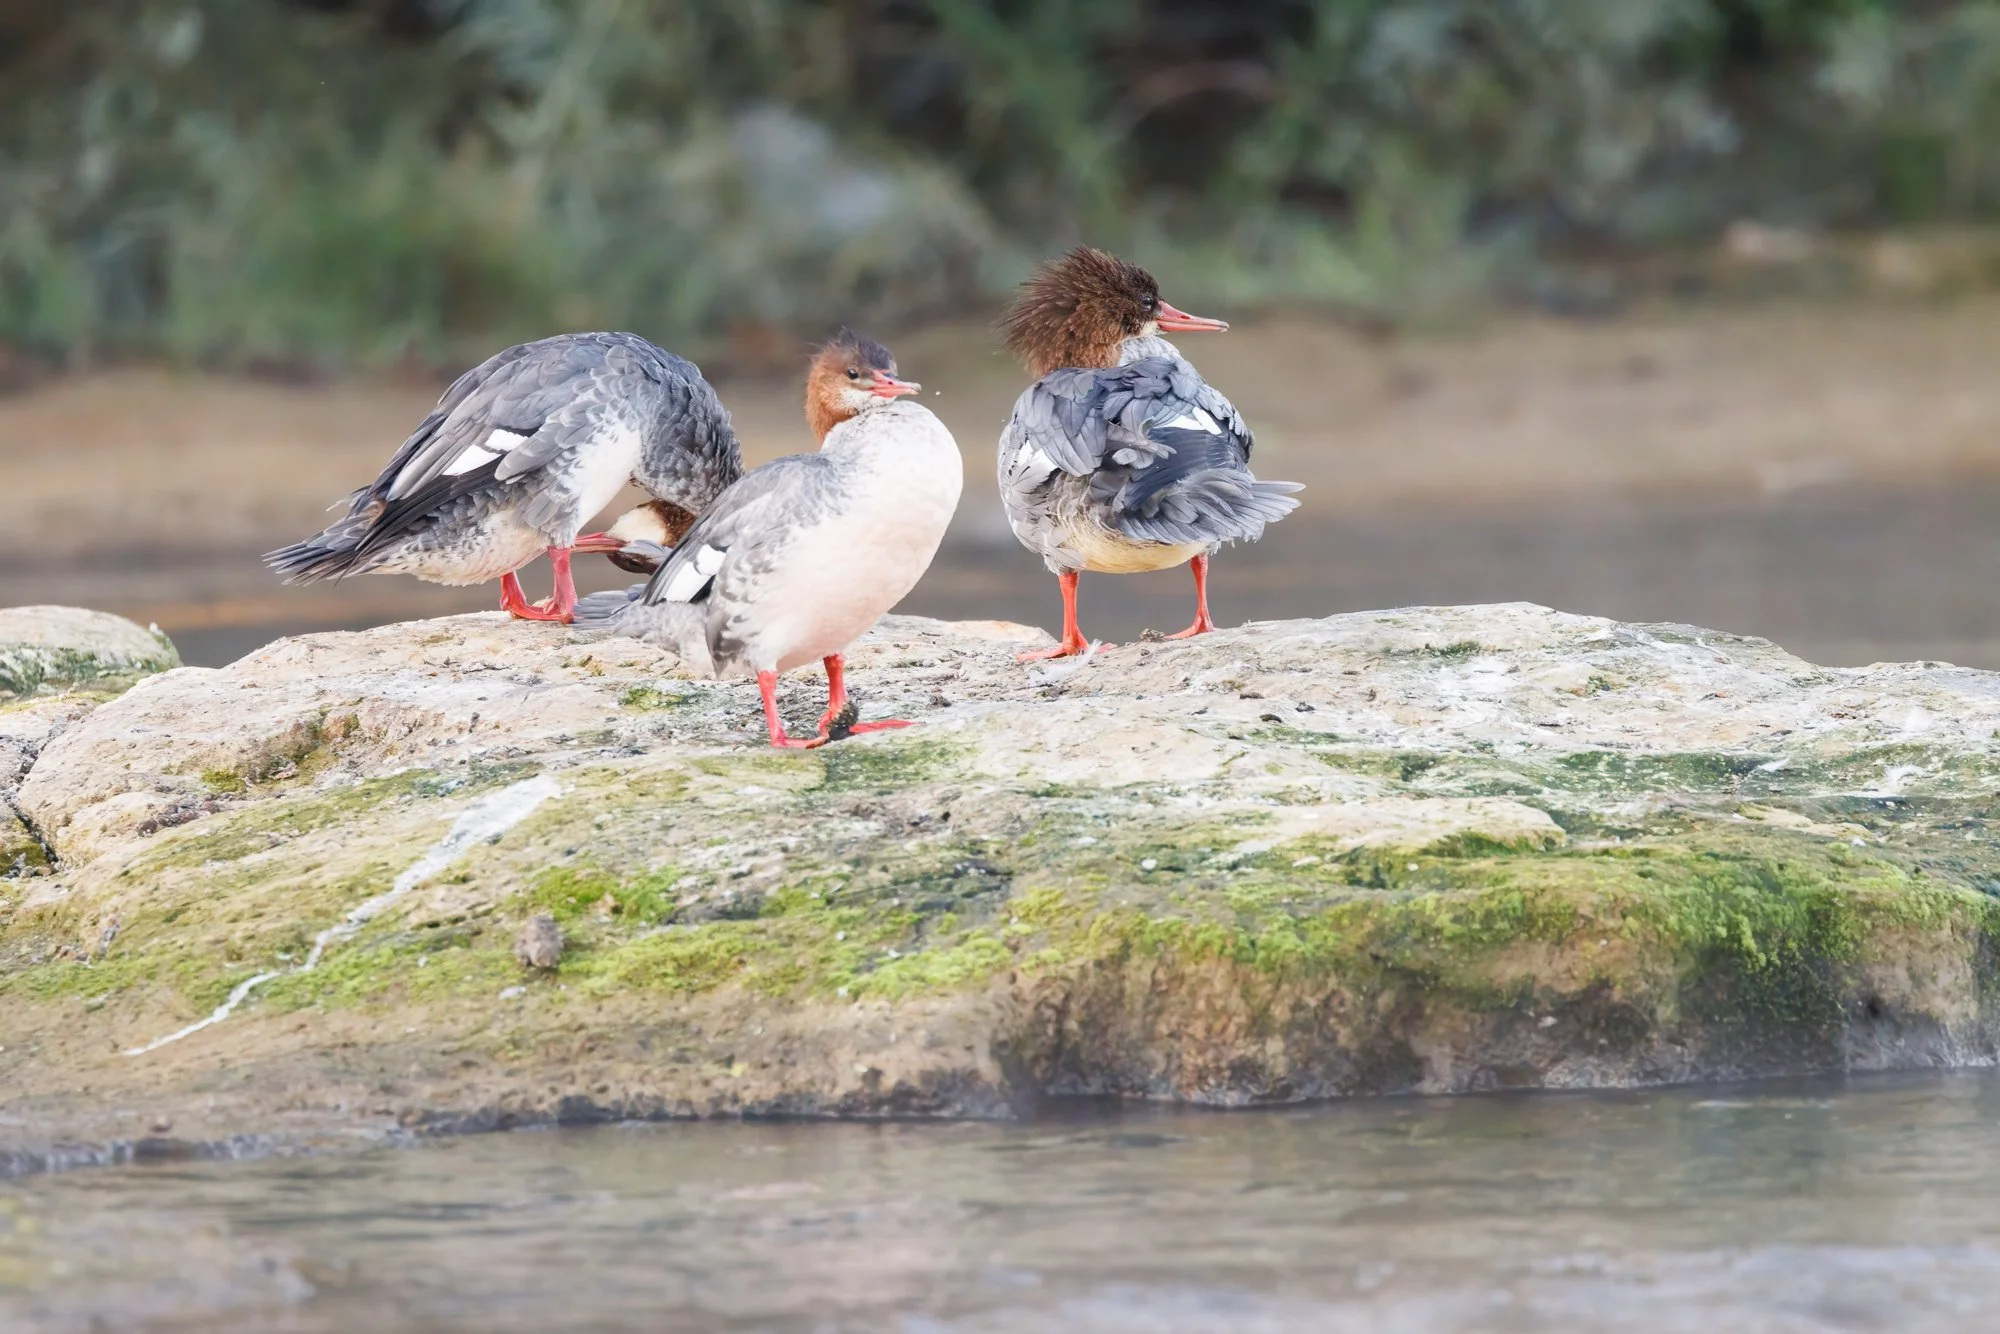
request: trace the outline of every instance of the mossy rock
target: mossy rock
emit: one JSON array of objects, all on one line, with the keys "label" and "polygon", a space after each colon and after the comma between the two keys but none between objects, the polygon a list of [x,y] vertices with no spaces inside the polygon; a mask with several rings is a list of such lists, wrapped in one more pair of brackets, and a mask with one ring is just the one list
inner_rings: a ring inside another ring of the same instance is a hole
[{"label": "mossy rock", "polygon": [[180,666],[180,658],[167,636],[107,613],[62,606],[25,606],[0,609],[0,701],[18,700],[53,691],[80,689],[110,697],[124,690],[140,678]]},{"label": "mossy rock", "polygon": [[18,815],[5,802],[0,802],[0,880],[40,874],[50,869],[46,851]]},{"label": "mossy rock", "polygon": [[[215,1107],[216,1126],[262,1130],[304,1109],[341,1125],[369,1106],[398,1124],[452,1128],[625,1115],[1010,1115],[1050,1097],[1107,1095],[1231,1106],[1382,1093],[1627,1085],[1992,1061],[2000,1050],[2000,866],[1986,835],[1996,807],[1996,678],[1932,664],[1821,672],[1760,641],[1501,607],[1418,609],[1257,626],[1045,672],[1012,661],[1030,630],[893,619],[852,654],[849,679],[869,716],[914,716],[924,725],[799,753],[765,748],[754,686],[688,682],[669,658],[624,640],[587,644],[487,615],[286,642],[219,672],[183,673],[94,711],[38,758],[19,799],[62,859],[0,910],[0,1003],[18,1032],[0,1071],[23,1089]],[[525,970],[513,953],[521,923],[545,912],[566,943],[556,968]],[[788,716],[816,716],[818,683],[789,677],[779,693]],[[234,997],[229,1017],[163,1048],[149,1047]]]}]

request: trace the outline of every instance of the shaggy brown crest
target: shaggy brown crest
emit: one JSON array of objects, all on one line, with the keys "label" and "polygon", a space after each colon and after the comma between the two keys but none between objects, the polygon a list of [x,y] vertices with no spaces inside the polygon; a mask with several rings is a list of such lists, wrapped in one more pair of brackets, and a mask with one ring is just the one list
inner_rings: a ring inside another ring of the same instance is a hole
[{"label": "shaggy brown crest", "polygon": [[656,499],[646,503],[645,507],[653,512],[658,518],[663,534],[662,545],[677,546],[698,516],[691,511],[670,501]]},{"label": "shaggy brown crest", "polygon": [[1127,338],[1141,335],[1158,317],[1160,302],[1158,284],[1147,270],[1099,249],[1081,246],[1042,266],[1027,283],[999,325],[1006,347],[1038,377],[1060,368],[1107,368],[1117,365],[1120,344]]},{"label": "shaggy brown crest", "polygon": [[822,441],[832,428],[855,415],[856,409],[842,399],[845,390],[869,387],[878,371],[894,377],[897,368],[893,355],[882,344],[845,328],[816,353],[808,373],[805,407],[809,425],[816,439]]}]

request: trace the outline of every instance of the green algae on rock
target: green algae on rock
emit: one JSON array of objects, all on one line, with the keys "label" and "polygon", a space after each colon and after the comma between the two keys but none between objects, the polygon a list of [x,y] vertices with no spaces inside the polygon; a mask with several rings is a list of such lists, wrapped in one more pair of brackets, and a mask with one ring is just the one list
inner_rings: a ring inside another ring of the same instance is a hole
[{"label": "green algae on rock", "polygon": [[106,613],[59,606],[0,607],[0,702],[68,688],[81,688],[107,696],[118,693],[142,677],[179,667],[180,660],[170,640],[156,629],[146,630],[123,618]]},{"label": "green algae on rock", "polygon": [[[176,672],[72,722],[36,755],[15,798],[57,869],[0,899],[0,1002],[18,1026],[0,1068],[18,1087],[201,1105],[219,1134],[363,1107],[405,1125],[474,1126],[613,1116],[1007,1114],[1051,1096],[1110,1095],[1234,1105],[1386,1092],[1612,1086],[1822,1070],[1990,1062],[2000,1048],[2000,864],[1987,837],[2000,783],[2000,677],[1933,664],[1820,671],[1759,640],[1507,606],[1413,609],[1274,623],[1031,669],[1014,664],[1024,627],[891,618],[854,652],[849,680],[868,713],[916,717],[924,726],[794,754],[766,750],[753,687],[685,680],[669,656],[626,640],[586,644],[491,614],[282,641],[224,670]],[[524,968],[514,955],[521,924],[545,912],[565,940],[554,968]],[[534,784],[533,806],[456,844],[468,816]],[[123,1057],[218,1011],[228,1016],[141,1057]],[[818,707],[804,680],[780,686],[788,713]]]},{"label": "green algae on rock", "polygon": [[43,874],[52,869],[53,851],[15,801],[18,787],[44,746],[95,706],[127,689],[143,677],[178,667],[178,655],[164,635],[108,614],[69,607],[31,606],[0,609],[0,880]]}]

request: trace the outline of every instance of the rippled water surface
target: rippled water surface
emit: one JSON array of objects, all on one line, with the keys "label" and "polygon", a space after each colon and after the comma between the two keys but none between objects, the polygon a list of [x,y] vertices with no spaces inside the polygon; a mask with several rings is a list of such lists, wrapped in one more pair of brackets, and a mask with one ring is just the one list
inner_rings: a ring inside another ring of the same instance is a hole
[{"label": "rippled water surface", "polygon": [[2000,1078],[1961,1075],[1633,1094],[1378,1101],[1271,1114],[1126,1113],[1025,1125],[671,1125],[493,1135],[347,1157],[106,1169],[0,1182],[0,1330],[755,1330],[1034,1331],[1962,1331],[2000,1329]]}]

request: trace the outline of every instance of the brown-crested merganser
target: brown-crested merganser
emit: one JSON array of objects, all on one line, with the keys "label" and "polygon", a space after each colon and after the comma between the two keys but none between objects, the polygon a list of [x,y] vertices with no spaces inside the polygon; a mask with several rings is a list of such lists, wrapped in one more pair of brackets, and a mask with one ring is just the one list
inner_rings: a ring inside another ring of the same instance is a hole
[{"label": "brown-crested merganser", "polygon": [[[691,666],[715,674],[754,673],[759,686],[771,745],[811,749],[839,736],[911,725],[900,718],[854,724],[844,685],[842,653],[913,588],[937,552],[962,490],[962,458],[950,433],[928,409],[900,399],[921,387],[898,378],[891,353],[870,339],[845,331],[817,353],[808,376],[805,406],[820,452],[782,458],[750,472],[718,496],[670,553],[651,547],[663,561],[647,583],[586,598],[577,608],[577,628],[644,638],[671,648]],[[824,663],[830,700],[813,739],[788,737],[776,707],[776,676],[817,659]]]},{"label": "brown-crested merganser", "polygon": [[1298,483],[1259,481],[1248,469],[1253,434],[1238,412],[1160,333],[1226,331],[1227,323],[1186,314],[1164,301],[1148,271],[1100,250],[1080,246],[1031,277],[1000,325],[1004,342],[1040,378],[1020,396],[999,441],[997,478],[1012,532],[1060,579],[1064,608],[1063,640],[1056,648],[1018,655],[1022,661],[1078,654],[1089,646],[1076,625],[1078,572],[1134,573],[1192,563],[1197,603],[1194,623],[1170,638],[1184,638],[1213,630],[1205,596],[1209,556],[1222,542],[1251,541],[1297,506]]},{"label": "brown-crested merganser", "polygon": [[[692,517],[742,474],[738,442],[727,412],[696,365],[629,333],[584,333],[549,338],[505,349],[458,379],[371,485],[352,494],[345,514],[318,536],[268,554],[264,561],[296,584],[372,572],[405,573],[440,584],[465,585],[500,577],[503,608],[519,619],[569,621],[577,601],[569,563],[573,549],[615,551],[625,543],[579,530],[631,479],[674,511]],[[554,596],[528,605],[514,571],[545,551],[555,572]]]}]

